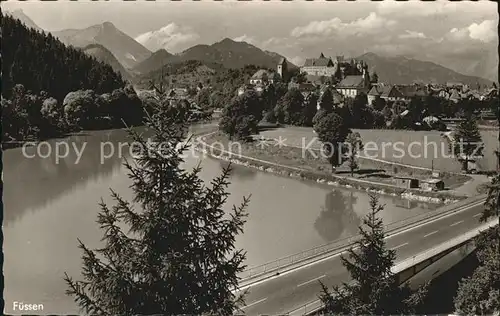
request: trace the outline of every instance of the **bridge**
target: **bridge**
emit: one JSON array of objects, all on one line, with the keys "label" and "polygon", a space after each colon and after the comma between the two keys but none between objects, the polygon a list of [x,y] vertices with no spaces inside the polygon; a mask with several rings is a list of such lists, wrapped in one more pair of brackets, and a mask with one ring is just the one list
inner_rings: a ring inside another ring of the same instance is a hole
[{"label": "bridge", "polygon": [[[484,208],[483,203],[486,196],[482,195],[446,206],[438,210],[397,223],[386,226],[386,246],[396,251],[397,258],[393,270],[402,283],[408,281],[413,285],[434,277],[450,268],[474,249],[472,241],[481,231],[498,224],[498,219],[485,223],[480,223],[479,218]],[[242,309],[245,315],[308,315],[316,312],[322,307],[318,297],[321,291],[320,281],[329,286],[349,281],[349,274],[342,265],[340,257],[360,236],[354,236],[348,239],[321,246],[256,267],[248,269],[242,274],[243,279],[240,283],[240,291],[246,290],[245,300],[246,304]]]}]

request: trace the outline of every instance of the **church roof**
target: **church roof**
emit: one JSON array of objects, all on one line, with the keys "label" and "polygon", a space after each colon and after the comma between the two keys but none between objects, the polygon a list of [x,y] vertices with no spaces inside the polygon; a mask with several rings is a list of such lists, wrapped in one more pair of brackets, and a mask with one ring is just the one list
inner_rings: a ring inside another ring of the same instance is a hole
[{"label": "church roof", "polygon": [[279,60],[278,64],[281,65],[285,63],[286,63],[286,58],[283,57]]}]

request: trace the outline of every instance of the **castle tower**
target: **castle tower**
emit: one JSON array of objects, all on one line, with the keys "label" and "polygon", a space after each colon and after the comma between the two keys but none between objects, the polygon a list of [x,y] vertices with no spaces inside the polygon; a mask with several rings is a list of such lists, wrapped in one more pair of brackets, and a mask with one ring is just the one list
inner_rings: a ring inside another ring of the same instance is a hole
[{"label": "castle tower", "polygon": [[288,78],[287,79],[288,74],[287,63],[286,58],[281,58],[277,66],[277,72],[281,78],[282,82],[286,82]]}]

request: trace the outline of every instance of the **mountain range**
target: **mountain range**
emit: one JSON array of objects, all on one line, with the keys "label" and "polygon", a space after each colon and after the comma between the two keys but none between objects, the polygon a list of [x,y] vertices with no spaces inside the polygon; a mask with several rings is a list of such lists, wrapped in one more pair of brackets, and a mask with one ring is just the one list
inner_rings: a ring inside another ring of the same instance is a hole
[{"label": "mountain range", "polygon": [[467,84],[472,87],[476,87],[477,84],[484,85],[491,85],[492,81],[480,77],[463,75],[450,69],[432,62],[413,59],[402,56],[396,57],[383,57],[370,52],[357,57],[355,59],[365,61],[368,65],[370,72],[376,72],[380,82],[396,84],[410,84],[416,82],[422,82],[426,83],[430,82],[443,84],[447,82],[461,82]]},{"label": "mountain range", "polygon": [[[191,60],[201,61],[206,64],[219,64],[226,68],[241,68],[246,65],[253,64],[261,67],[275,69],[277,63],[283,56],[277,53],[263,50],[249,43],[236,41],[226,38],[211,45],[199,44],[185,50],[178,54],[171,54],[163,48],[153,53],[109,22],[106,22],[83,29],[72,29],[50,32],[65,44],[82,48],[99,60],[108,63],[125,78],[130,78],[130,72],[134,75],[144,75],[157,70],[166,64],[182,63]],[[490,85],[492,81],[483,78],[497,78],[498,56],[493,52],[483,58],[472,58],[468,64],[458,63],[451,60],[443,60],[442,63],[467,73],[481,73],[481,77],[462,74],[433,62],[407,58],[403,56],[397,57],[384,57],[369,52],[356,58],[366,61],[371,72],[376,71],[379,77],[380,81],[392,83],[410,83],[417,81],[442,83],[452,81],[463,82],[473,86],[478,83]],[[42,31],[21,9],[8,13],[28,26]],[[290,68],[297,67],[289,62]]]},{"label": "mountain range", "polygon": [[60,31],[52,32],[51,33],[65,44],[83,48],[91,44],[99,44],[108,49],[125,68],[132,68],[151,55],[151,52],[132,38],[117,28],[110,22],[105,22],[101,24],[94,25],[84,29],[69,29]]},{"label": "mountain range", "polygon": [[147,59],[146,59],[140,63],[135,66],[133,70],[136,73],[142,74],[146,74],[154,71],[159,69],[169,61],[176,57],[164,49],[161,49],[151,54]]},{"label": "mountain range", "polygon": [[[257,65],[261,67],[275,69],[278,62],[283,56],[277,53],[264,51],[252,45],[245,42],[238,42],[228,38],[222,40],[211,45],[196,45],[178,54],[174,55],[169,53],[164,50],[160,50],[154,53],[147,59],[135,67],[134,71],[143,74],[160,68],[166,64],[178,63],[193,60],[199,61],[210,64],[220,64],[227,68],[241,68],[249,64]],[[289,62],[289,67],[294,68],[298,67]]]}]

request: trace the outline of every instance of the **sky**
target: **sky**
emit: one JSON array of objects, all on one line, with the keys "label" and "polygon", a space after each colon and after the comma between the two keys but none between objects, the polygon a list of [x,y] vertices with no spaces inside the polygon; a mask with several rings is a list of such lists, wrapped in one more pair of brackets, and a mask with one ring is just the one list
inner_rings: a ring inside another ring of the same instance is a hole
[{"label": "sky", "polygon": [[48,31],[52,31],[70,28],[83,28],[108,21],[152,50],[164,48],[173,53],[177,53],[196,44],[211,44],[226,37],[251,43],[261,48],[282,54],[296,64],[302,64],[305,58],[318,56],[322,51],[326,56],[344,55],[348,57],[357,56],[366,52],[372,52],[387,55],[399,55],[438,62],[445,64],[448,59],[477,58],[485,54],[496,53],[498,42],[497,27],[498,21],[497,4],[491,1],[465,2],[451,2],[445,1],[429,2],[411,1],[403,3],[391,1],[375,2],[366,1],[346,2],[316,2],[294,1],[290,2],[264,1],[241,2],[231,1],[218,2],[206,1],[200,2],[184,1],[126,2],[114,0],[103,2],[78,1],[74,2],[61,0],[56,2],[2,2],[2,10],[22,9],[37,25]]}]

